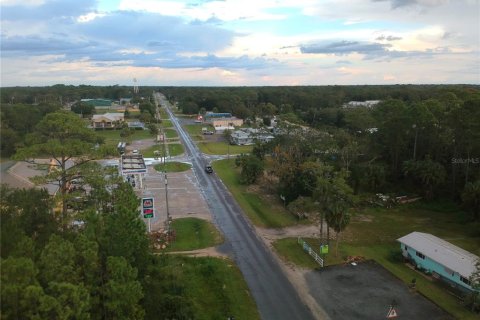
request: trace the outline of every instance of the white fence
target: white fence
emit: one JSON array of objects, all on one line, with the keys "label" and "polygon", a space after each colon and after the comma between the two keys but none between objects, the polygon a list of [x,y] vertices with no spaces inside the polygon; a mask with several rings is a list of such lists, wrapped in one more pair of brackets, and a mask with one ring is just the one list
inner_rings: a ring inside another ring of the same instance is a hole
[{"label": "white fence", "polygon": [[309,255],[313,257],[316,262],[319,263],[319,264],[322,268],[324,264],[323,260],[304,240],[299,237],[298,238],[298,242]]}]

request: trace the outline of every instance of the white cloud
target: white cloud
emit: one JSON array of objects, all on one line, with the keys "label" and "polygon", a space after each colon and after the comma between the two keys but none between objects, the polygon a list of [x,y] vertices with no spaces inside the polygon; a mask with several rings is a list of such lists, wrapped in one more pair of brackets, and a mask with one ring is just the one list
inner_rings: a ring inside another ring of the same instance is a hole
[{"label": "white cloud", "polygon": [[77,21],[81,23],[85,23],[93,20],[96,18],[105,16],[107,14],[103,13],[90,12],[90,13],[83,15],[79,16],[77,19]]},{"label": "white cloud", "polygon": [[130,83],[133,74],[145,84],[186,85],[259,85],[399,83],[478,82],[480,45],[479,2],[474,0],[462,1],[427,0],[387,0],[363,1],[357,0],[269,0],[189,1],[121,0],[118,9],[102,4],[109,11],[99,12],[101,5],[94,0],[28,0],[22,1],[0,0],[2,5],[2,85],[42,85],[50,81],[72,83]]},{"label": "white cloud", "polygon": [[39,6],[45,3],[47,1],[43,0],[0,0],[0,5],[5,6],[26,6],[24,7],[33,6]]}]

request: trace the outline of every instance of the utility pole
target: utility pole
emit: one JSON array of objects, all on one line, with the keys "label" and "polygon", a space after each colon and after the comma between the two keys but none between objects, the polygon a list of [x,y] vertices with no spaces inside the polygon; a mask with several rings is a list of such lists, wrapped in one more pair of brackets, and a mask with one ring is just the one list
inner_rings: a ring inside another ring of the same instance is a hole
[{"label": "utility pole", "polygon": [[169,234],[170,230],[170,216],[169,212],[168,195],[168,180],[166,168],[166,149],[164,132],[162,127],[163,147],[163,165],[164,173],[165,189],[166,209],[167,216],[167,220],[166,224],[167,234]]}]

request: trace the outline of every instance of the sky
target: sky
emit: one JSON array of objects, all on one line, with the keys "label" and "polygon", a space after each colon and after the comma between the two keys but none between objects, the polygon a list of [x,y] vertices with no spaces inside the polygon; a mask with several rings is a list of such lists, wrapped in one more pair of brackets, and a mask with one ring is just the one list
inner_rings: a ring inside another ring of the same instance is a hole
[{"label": "sky", "polygon": [[41,86],[57,84],[126,85],[175,86],[248,86],[402,84],[480,84],[480,0],[184,0],[0,0],[1,28],[1,86]]}]

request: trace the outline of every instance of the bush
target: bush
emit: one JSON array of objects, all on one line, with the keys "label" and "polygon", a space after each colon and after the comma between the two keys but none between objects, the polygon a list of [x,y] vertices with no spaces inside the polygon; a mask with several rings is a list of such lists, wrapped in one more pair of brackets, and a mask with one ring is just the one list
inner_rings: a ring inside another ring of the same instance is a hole
[{"label": "bush", "polygon": [[388,256],[388,260],[393,263],[402,263],[404,260],[401,250],[397,249],[392,249],[391,251],[390,249]]}]

